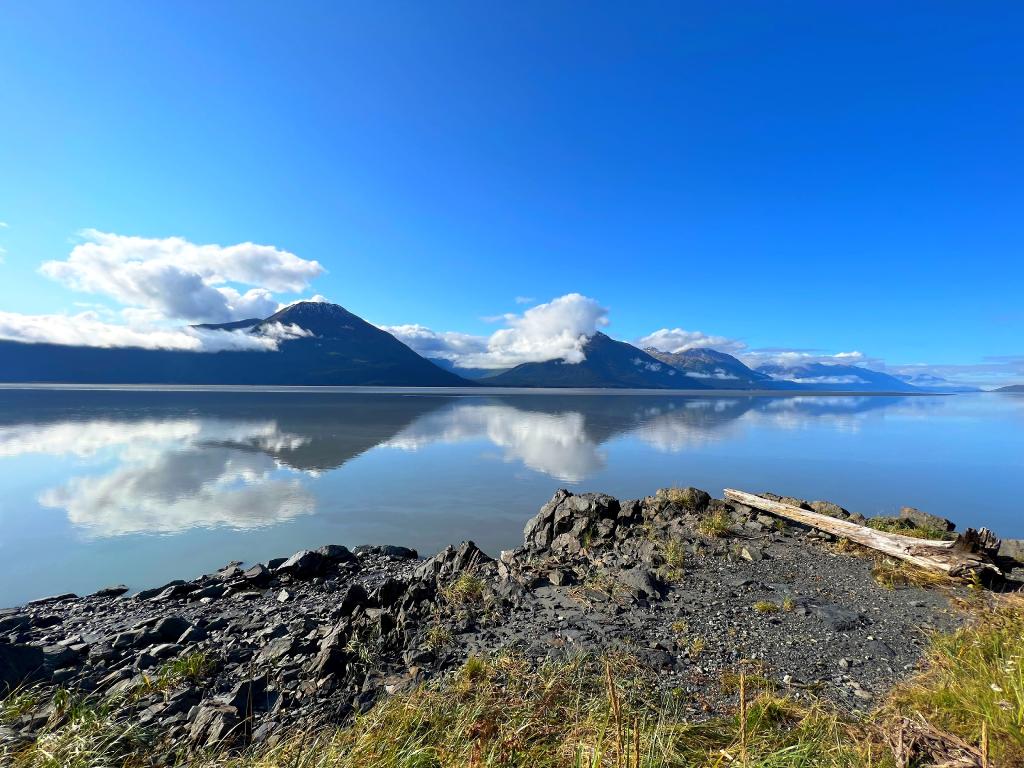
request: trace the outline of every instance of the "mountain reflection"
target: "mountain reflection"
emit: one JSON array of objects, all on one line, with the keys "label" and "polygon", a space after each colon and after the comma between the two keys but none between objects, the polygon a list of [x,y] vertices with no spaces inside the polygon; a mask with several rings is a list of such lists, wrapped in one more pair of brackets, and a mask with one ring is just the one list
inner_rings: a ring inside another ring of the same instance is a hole
[{"label": "mountain reflection", "polygon": [[138,533],[175,533],[198,527],[260,528],[316,512],[315,480],[376,447],[413,452],[443,445],[481,443],[481,452],[497,448],[505,461],[564,482],[579,483],[605,469],[608,443],[635,439],[661,452],[689,451],[766,421],[779,428],[800,429],[825,419],[839,420],[843,429],[857,429],[858,423],[894,409],[929,409],[942,406],[939,398],[857,397],[705,397],[605,395],[524,395],[496,396],[289,394],[271,393],[7,392],[0,396],[0,460],[35,454],[63,458],[70,463],[69,478],[39,494],[40,505],[65,511],[68,521],[91,537],[107,537]]}]

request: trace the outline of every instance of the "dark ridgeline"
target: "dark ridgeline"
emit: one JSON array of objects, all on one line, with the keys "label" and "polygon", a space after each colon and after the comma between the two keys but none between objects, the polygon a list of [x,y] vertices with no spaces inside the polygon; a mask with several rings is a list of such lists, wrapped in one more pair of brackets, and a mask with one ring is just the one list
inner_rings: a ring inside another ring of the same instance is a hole
[{"label": "dark ridgeline", "polygon": [[322,385],[405,386],[475,386],[471,382],[436,366],[392,336],[339,306],[320,302],[301,302],[281,310],[265,320],[249,320],[217,325],[198,326],[205,330],[236,330],[250,328],[253,334],[272,330],[272,325],[296,326],[313,335],[282,340],[276,351],[235,351],[201,352],[132,348],[98,348],[0,341],[0,380],[7,382],[143,384]]},{"label": "dark ridgeline", "polygon": [[583,348],[585,359],[578,363],[567,363],[560,360],[521,364],[501,374],[485,379],[489,385],[514,387],[582,387],[704,390],[712,387],[684,374],[647,353],[627,343],[614,340],[599,331],[587,341]]},{"label": "dark ridgeline", "polygon": [[[278,339],[278,350],[238,349],[206,352],[128,347],[108,348],[0,341],[0,382],[21,383],[334,386],[521,387],[644,389],[698,391],[723,390],[767,390],[893,393],[941,391],[935,387],[922,388],[889,375],[857,366],[811,363],[790,367],[769,364],[753,370],[733,356],[711,349],[694,349],[675,354],[641,349],[598,332],[583,344],[584,360],[572,364],[561,359],[524,363],[504,371],[458,368],[450,362],[425,359],[395,337],[337,305],[324,302],[298,302],[266,318],[193,326],[207,337],[231,332],[230,340],[249,335]],[[956,391],[951,385],[942,391]]]},{"label": "dark ridgeline", "polygon": [[663,352],[649,346],[645,351],[659,360],[693,378],[717,389],[775,389],[788,388],[789,383],[776,381],[770,375],[752,370],[738,359],[731,355],[708,348],[695,348],[676,353]]}]

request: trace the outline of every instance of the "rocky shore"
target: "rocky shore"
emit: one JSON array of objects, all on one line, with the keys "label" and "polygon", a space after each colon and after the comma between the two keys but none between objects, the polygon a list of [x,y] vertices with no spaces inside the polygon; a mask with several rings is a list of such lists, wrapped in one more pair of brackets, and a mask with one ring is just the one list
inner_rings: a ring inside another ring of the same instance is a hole
[{"label": "rocky shore", "polygon": [[[915,667],[931,630],[948,630],[961,621],[949,598],[968,588],[885,587],[873,577],[874,560],[823,535],[692,488],[666,489],[644,499],[623,501],[601,494],[558,492],[525,526],[523,546],[491,558],[469,541],[423,560],[412,550],[396,546],[345,547],[334,545],[251,566],[233,563],[212,574],[130,594],[126,587],[111,587],[89,596],[61,595],[0,611],[0,697],[8,695],[0,724],[0,755],[29,741],[53,723],[52,697],[35,694],[59,688],[102,699],[163,741],[167,763],[203,747],[272,742],[288,729],[343,721],[389,694],[403,691],[463,663],[469,656],[510,650],[537,664],[568,654],[621,650],[657,672],[665,690],[677,693],[694,720],[728,711],[736,693],[721,681],[741,667],[797,697],[825,697],[848,710],[869,710],[874,700]],[[944,527],[948,522],[909,509],[902,518],[907,526]],[[831,516],[850,516],[836,504],[790,500]]]}]

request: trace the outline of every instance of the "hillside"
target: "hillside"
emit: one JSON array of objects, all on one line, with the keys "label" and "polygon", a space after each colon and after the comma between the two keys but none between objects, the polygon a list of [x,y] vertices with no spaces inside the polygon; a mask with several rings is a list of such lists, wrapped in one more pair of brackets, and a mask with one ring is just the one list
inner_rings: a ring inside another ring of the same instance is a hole
[{"label": "hillside", "polygon": [[252,385],[471,386],[471,382],[437,367],[388,333],[372,325],[337,305],[319,302],[298,302],[263,320],[203,326],[206,330],[231,330],[235,332],[272,335],[279,323],[308,334],[279,341],[278,351],[235,351],[199,352],[128,347],[104,348],[0,341],[0,380],[5,382],[117,384],[223,384]]},{"label": "hillside", "polygon": [[492,386],[529,387],[633,388],[709,390],[709,385],[688,377],[647,353],[627,343],[614,340],[599,331],[593,335],[582,348],[586,358],[580,363],[568,363],[561,360],[522,364],[504,373],[480,381]]}]

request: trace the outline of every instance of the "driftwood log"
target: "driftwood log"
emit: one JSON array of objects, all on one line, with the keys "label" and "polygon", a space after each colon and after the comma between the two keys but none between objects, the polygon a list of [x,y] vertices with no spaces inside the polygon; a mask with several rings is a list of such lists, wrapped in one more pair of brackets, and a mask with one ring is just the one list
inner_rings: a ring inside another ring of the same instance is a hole
[{"label": "driftwood log", "polygon": [[967,529],[953,541],[933,541],[880,531],[845,520],[839,519],[742,491],[726,488],[723,495],[728,500],[806,525],[861,545],[927,570],[943,572],[954,578],[979,578],[986,580],[1004,577],[1003,571],[994,562],[1000,544],[999,539],[986,529]]}]

